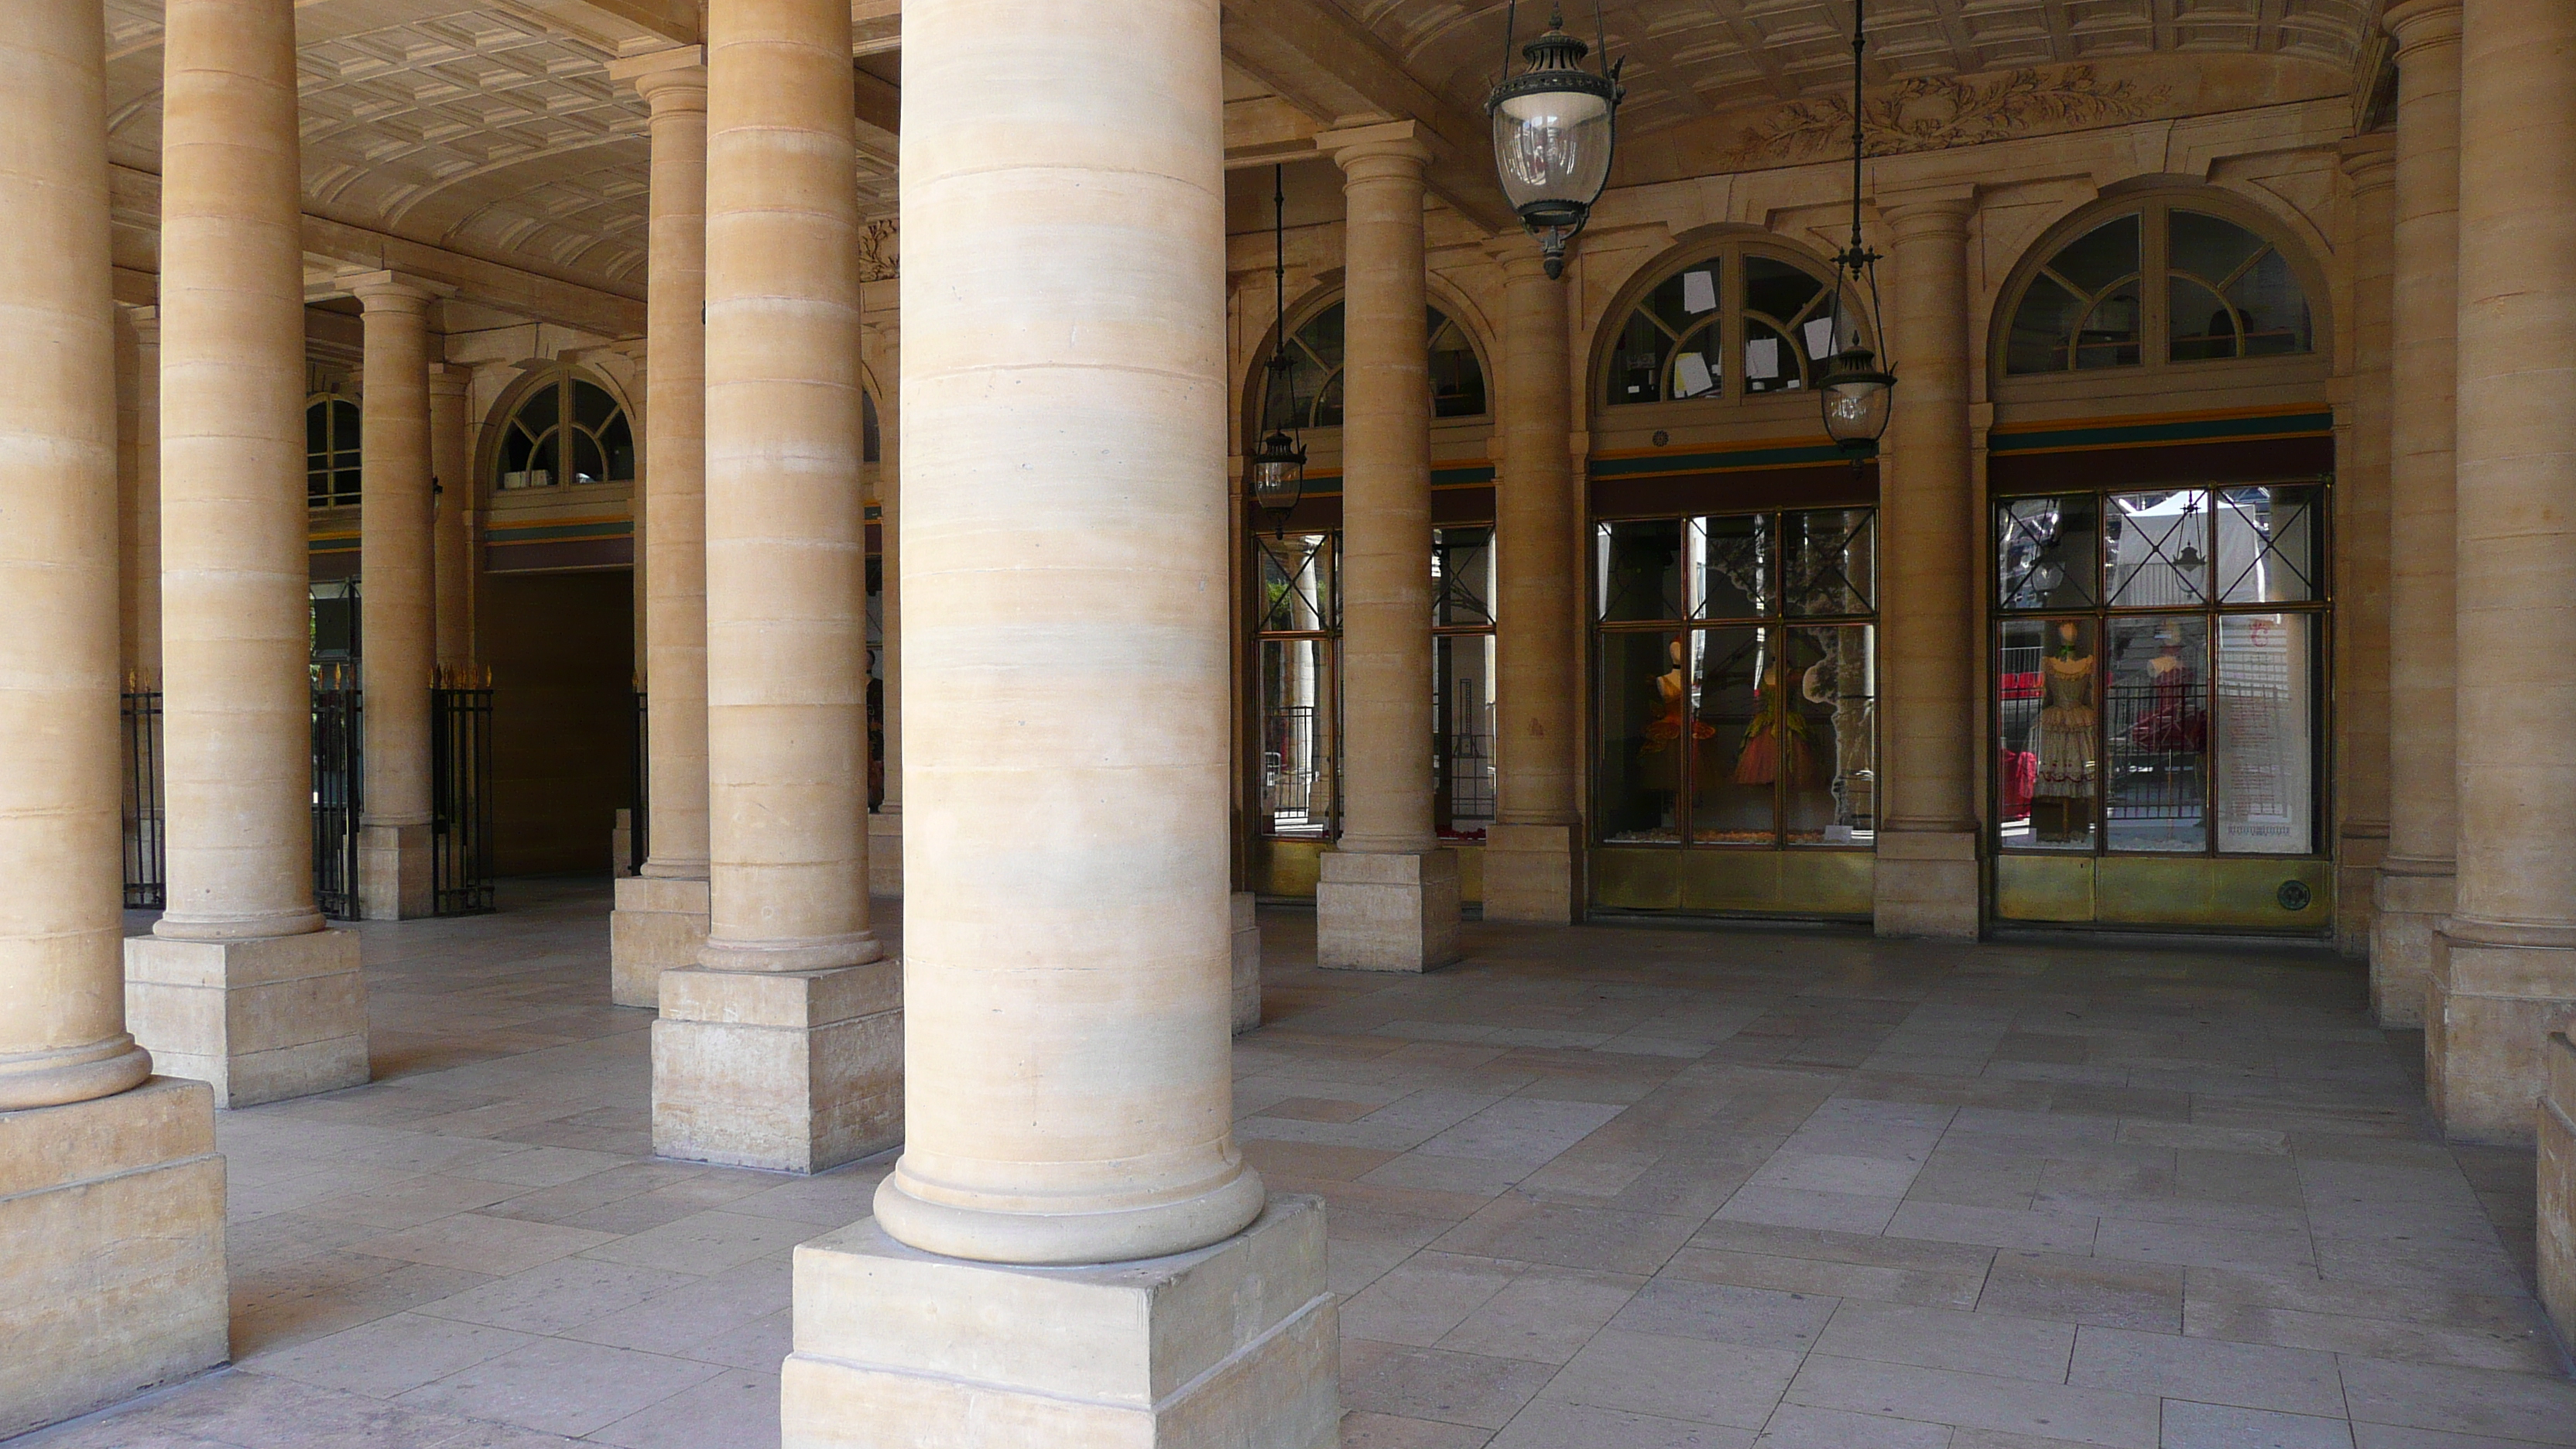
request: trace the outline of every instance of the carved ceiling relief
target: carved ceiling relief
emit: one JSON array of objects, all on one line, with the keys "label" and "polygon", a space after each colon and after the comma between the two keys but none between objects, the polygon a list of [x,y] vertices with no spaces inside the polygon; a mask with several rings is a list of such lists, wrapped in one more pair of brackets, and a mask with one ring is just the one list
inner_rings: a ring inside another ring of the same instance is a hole
[{"label": "carved ceiling relief", "polygon": [[[2161,111],[2171,100],[2171,88],[2101,78],[2092,65],[2021,69],[1986,81],[1952,76],[1912,78],[1864,96],[1861,118],[1865,149],[1873,156],[1897,155],[1975,145],[2034,134],[2127,123]],[[1852,129],[1852,102],[1840,96],[1793,102],[1771,117],[1747,126],[1726,160],[1743,167],[1798,164],[1847,152]]]},{"label": "carved ceiling relief", "polygon": [[862,283],[895,280],[898,276],[899,225],[895,219],[880,219],[866,224],[861,231],[859,243],[859,279]]}]

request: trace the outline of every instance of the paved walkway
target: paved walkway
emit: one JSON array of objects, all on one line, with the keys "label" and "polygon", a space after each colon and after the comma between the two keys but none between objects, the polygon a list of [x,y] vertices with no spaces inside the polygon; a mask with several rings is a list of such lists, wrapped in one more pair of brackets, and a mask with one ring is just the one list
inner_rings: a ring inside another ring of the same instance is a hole
[{"label": "paved walkway", "polygon": [[[1470,962],[1421,980],[1311,970],[1310,916],[1266,912],[1268,1026],[1238,1046],[1240,1138],[1274,1186],[1328,1198],[1350,1449],[2410,1449],[2576,1445],[2576,1384],[2529,1291],[2531,1155],[2444,1148],[2424,1129],[2415,1037],[2371,1029],[2357,970],[2313,955],[2016,945],[1944,948],[1795,931],[1469,927]],[[498,917],[365,928],[378,1081],[347,1093],[223,1115],[232,1178],[235,1369],[16,1443],[53,1449],[490,1448],[583,1443],[716,1449],[775,1442],[777,1366],[787,1347],[788,1249],[865,1212],[882,1160],[810,1180],[649,1160],[647,1013],[605,1007],[604,887],[512,883]]]}]

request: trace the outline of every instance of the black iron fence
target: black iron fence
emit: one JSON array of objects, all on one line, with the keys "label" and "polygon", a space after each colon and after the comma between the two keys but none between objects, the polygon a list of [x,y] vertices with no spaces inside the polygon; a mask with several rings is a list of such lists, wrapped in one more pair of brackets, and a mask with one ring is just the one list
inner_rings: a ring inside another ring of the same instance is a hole
[{"label": "black iron fence", "polygon": [[158,690],[129,688],[121,694],[123,829],[123,902],[126,909],[166,909],[166,850],[162,788],[162,696]]},{"label": "black iron fence", "polygon": [[434,911],[441,916],[487,912],[494,909],[494,874],[492,865],[491,728],[493,691],[488,687],[441,687],[432,690],[432,775]]},{"label": "black iron fence", "polygon": [[631,733],[631,803],[627,841],[628,855],[623,867],[627,874],[639,874],[643,865],[649,858],[648,840],[649,824],[649,717],[647,692],[638,688],[633,695],[634,709]]},{"label": "black iron fence", "polygon": [[361,812],[363,701],[355,663],[333,662],[314,665],[311,704],[313,779],[313,852],[318,906],[325,917],[355,920],[359,915],[359,853]]}]

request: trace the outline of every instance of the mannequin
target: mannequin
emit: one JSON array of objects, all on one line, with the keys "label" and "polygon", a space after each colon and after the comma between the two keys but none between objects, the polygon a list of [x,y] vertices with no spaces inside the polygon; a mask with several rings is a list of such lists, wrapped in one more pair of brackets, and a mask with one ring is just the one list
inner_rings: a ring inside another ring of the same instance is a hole
[{"label": "mannequin", "polygon": [[2031,816],[2036,839],[2049,844],[2083,841],[2091,831],[2097,714],[2094,702],[2094,659],[2083,624],[2068,619],[2054,624],[2054,644],[2042,662],[2042,708],[2039,719],[2037,777],[2031,803]]}]

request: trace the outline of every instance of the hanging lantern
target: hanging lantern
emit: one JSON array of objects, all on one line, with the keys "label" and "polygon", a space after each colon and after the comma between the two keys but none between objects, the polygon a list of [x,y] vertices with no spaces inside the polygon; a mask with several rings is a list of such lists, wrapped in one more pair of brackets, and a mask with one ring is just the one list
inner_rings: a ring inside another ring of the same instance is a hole
[{"label": "hanging lantern", "polygon": [[1871,336],[1883,337],[1875,267],[1881,256],[1864,245],[1861,224],[1862,163],[1864,158],[1862,68],[1865,43],[1862,0],[1854,0],[1851,228],[1847,248],[1837,256],[1833,324],[1836,351],[1817,382],[1827,433],[1856,467],[1875,455],[1892,413],[1892,392],[1897,380],[1891,365],[1882,362],[1869,345]]},{"label": "hanging lantern", "polygon": [[1267,367],[1268,377],[1263,396],[1263,423],[1269,430],[1245,461],[1245,482],[1250,504],[1268,517],[1275,534],[1283,534],[1287,520],[1302,500],[1307,452],[1289,432],[1272,425],[1271,407],[1289,394],[1288,373],[1294,366],[1289,356],[1284,307],[1284,167],[1274,164],[1274,298],[1277,337]]},{"label": "hanging lantern", "polygon": [[[1561,6],[1552,8],[1549,30],[1521,49],[1528,68],[1518,77],[1505,76],[1487,99],[1498,171],[1507,198],[1543,248],[1546,273],[1552,279],[1562,275],[1566,242],[1581,230],[1607,182],[1615,143],[1615,115],[1623,94],[1616,65],[1595,72],[1582,65],[1591,48],[1563,30]],[[1505,69],[1507,73],[1516,3],[1506,12]]]}]

